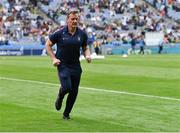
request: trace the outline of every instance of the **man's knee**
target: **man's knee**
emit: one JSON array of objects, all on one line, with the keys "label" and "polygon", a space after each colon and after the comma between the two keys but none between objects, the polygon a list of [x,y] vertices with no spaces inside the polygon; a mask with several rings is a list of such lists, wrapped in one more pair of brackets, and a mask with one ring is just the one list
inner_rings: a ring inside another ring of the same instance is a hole
[{"label": "man's knee", "polygon": [[71,85],[64,85],[63,87],[63,91],[66,92],[70,92],[72,90]]}]

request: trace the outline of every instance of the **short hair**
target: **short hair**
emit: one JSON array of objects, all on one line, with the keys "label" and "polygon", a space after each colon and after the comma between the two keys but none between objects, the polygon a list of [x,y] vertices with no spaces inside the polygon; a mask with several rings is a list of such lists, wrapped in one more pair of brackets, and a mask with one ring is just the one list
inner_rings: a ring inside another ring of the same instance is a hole
[{"label": "short hair", "polygon": [[70,8],[67,14],[67,17],[68,19],[70,14],[75,14],[79,13],[79,10],[76,8]]}]

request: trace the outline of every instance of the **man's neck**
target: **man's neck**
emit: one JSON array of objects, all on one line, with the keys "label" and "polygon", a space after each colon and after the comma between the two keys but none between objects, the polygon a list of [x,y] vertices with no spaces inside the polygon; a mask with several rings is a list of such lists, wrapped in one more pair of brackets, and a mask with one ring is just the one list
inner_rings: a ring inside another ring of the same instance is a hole
[{"label": "man's neck", "polygon": [[68,32],[73,35],[74,35],[76,31],[76,27],[68,27]]}]

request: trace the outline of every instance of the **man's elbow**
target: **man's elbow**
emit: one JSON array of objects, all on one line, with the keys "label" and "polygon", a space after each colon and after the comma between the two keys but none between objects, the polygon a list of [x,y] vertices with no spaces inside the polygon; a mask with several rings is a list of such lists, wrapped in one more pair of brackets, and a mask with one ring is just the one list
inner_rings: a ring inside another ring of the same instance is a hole
[{"label": "man's elbow", "polygon": [[48,39],[45,44],[46,48],[52,47],[53,43],[52,45],[52,42]]}]

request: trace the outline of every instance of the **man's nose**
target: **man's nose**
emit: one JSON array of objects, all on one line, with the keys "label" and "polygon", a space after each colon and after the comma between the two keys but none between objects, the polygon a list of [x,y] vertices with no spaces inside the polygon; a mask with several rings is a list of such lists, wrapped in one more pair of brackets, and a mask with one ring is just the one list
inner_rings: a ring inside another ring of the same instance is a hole
[{"label": "man's nose", "polygon": [[74,22],[77,22],[78,20],[79,19],[74,19]]}]

